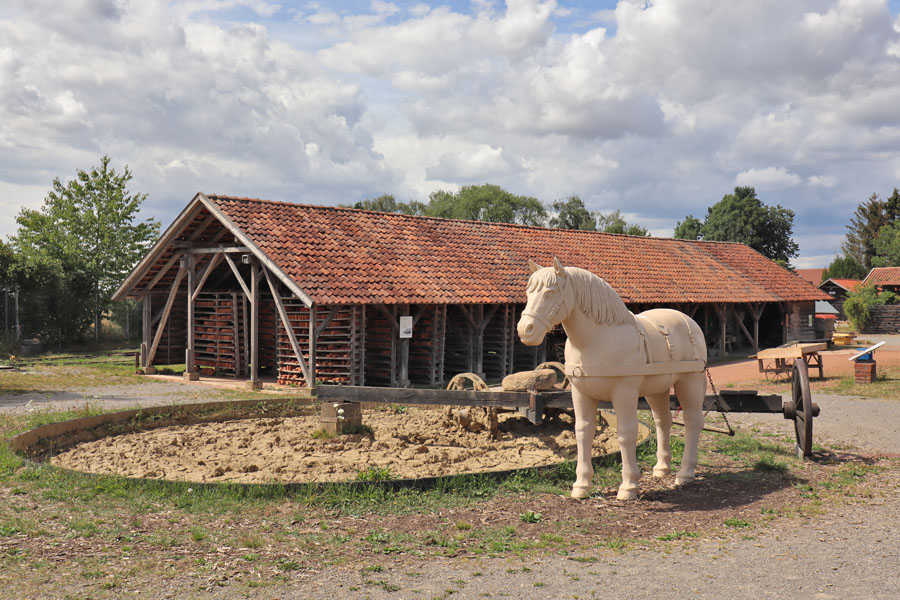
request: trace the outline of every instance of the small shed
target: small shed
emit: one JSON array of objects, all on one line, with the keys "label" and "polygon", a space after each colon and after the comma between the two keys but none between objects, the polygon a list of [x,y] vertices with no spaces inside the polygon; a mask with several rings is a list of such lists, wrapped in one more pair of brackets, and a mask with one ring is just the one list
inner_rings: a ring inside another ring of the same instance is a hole
[{"label": "small shed", "polygon": [[818,285],[821,290],[829,295],[831,305],[838,311],[838,315],[841,320],[846,320],[846,315],[843,310],[843,305],[849,294],[856,291],[863,282],[853,279],[842,279],[830,278]]},{"label": "small shed", "polygon": [[319,382],[354,385],[440,385],[458,372],[472,371],[494,380],[515,371],[533,368],[539,361],[561,360],[566,334],[558,327],[541,347],[526,347],[518,341],[514,327],[524,307],[529,258],[546,265],[556,256],[565,264],[585,268],[605,278],[634,312],[664,306],[681,309],[702,325],[711,349],[724,354],[740,343],[755,348],[814,338],[814,302],[829,296],[744,244],[678,240],[445,219],[203,194],[196,195],[115,292],[114,299],[134,298],[143,302],[142,366],[184,362],[186,371],[248,378],[255,384],[263,374],[281,383],[312,386]]}]

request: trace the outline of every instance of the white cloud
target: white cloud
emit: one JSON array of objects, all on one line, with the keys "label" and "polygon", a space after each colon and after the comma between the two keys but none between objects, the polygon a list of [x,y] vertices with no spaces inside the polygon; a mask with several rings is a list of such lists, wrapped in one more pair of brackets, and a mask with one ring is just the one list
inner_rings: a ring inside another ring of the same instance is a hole
[{"label": "white cloud", "polygon": [[19,186],[47,187],[56,175],[64,179],[109,153],[117,164],[133,167],[135,188],[151,193],[150,209],[165,222],[198,190],[324,203],[347,202],[384,193],[423,201],[432,190],[486,181],[548,201],[578,193],[593,210],[621,210],[660,233],[688,214],[700,215],[735,185],[754,185],[765,203],[788,206],[797,212],[795,228],[803,255],[824,256],[834,248],[821,246],[829,230],[840,235],[856,204],[875,192],[886,196],[900,178],[900,49],[900,25],[881,0],[760,0],[740,3],[693,0],[621,1],[612,12],[568,2],[520,0],[415,5],[376,0],[352,8],[314,1],[291,9],[267,0],[201,0],[172,4],[158,0],[74,0],[66,3],[18,0],[0,7],[0,182],[6,182],[0,212],[14,214],[29,197]]},{"label": "white cloud", "polygon": [[837,177],[825,175],[824,176],[816,175],[811,175],[807,180],[808,184],[812,186],[817,186],[827,188],[831,188],[835,187],[838,183]]},{"label": "white cloud", "polygon": [[767,167],[762,169],[752,168],[737,174],[734,181],[736,186],[750,186],[755,187],[759,190],[769,190],[795,186],[801,183],[801,179],[798,175],[788,172],[784,167]]}]

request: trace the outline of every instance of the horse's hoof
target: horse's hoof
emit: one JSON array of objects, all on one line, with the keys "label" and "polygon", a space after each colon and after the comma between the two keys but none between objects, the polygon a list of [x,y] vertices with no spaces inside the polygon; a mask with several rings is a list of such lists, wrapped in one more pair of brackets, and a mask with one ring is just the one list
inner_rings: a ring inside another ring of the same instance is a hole
[{"label": "horse's hoof", "polygon": [[652,472],[653,477],[660,478],[669,476],[671,472],[671,469],[667,467],[655,467]]},{"label": "horse's hoof", "polygon": [[590,492],[590,487],[573,486],[571,493],[571,497],[575,499],[583,499],[588,497]]},{"label": "horse's hoof", "polygon": [[617,494],[617,500],[624,501],[634,500],[637,499],[638,493],[637,489],[626,490],[620,489]]},{"label": "horse's hoof", "polygon": [[682,486],[692,482],[696,479],[694,475],[689,476],[685,476],[677,475],[675,482],[677,486]]}]

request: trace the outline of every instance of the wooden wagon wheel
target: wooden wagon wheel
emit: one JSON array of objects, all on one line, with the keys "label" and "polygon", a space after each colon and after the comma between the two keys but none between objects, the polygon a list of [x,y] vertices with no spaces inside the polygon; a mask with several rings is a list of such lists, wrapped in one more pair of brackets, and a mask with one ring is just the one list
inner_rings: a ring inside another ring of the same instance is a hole
[{"label": "wooden wagon wheel", "polygon": [[776,382],[787,381],[791,376],[793,359],[776,359],[767,363],[765,367],[765,373],[767,381]]},{"label": "wooden wagon wheel", "polygon": [[471,386],[471,390],[481,392],[488,391],[488,386],[477,374],[471,373],[461,373],[454,376],[450,381],[446,389],[449,390],[467,390],[467,381]]},{"label": "wooden wagon wheel", "polygon": [[561,382],[561,388],[565,390],[569,388],[570,383],[566,374],[564,365],[562,363],[555,361],[549,361],[541,363],[534,369],[537,370],[547,368],[558,370],[562,377]]},{"label": "wooden wagon wheel", "polygon": [[792,399],[793,405],[792,409],[797,445],[797,454],[802,457],[809,457],[812,453],[812,440],[814,408],[811,398],[809,383],[808,368],[804,360],[795,360],[793,365],[792,378]]}]

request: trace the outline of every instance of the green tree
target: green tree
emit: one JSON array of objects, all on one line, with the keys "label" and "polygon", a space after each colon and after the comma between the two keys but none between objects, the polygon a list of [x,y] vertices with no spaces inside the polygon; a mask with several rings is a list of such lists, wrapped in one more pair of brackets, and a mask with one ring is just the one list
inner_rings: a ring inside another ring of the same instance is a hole
[{"label": "green tree", "polygon": [[340,205],[350,208],[381,212],[398,213],[412,215],[417,215],[424,214],[425,209],[425,205],[419,202],[414,200],[408,203],[398,202],[393,195],[388,194],[384,194],[375,198],[359,201],[352,205]]},{"label": "green tree", "polygon": [[549,223],[550,227],[562,229],[597,231],[596,214],[588,210],[579,196],[573,195],[564,200],[558,200],[552,203],[551,208],[556,214],[551,218]]},{"label": "green tree", "polygon": [[865,201],[858,205],[851,219],[842,249],[845,255],[854,259],[867,270],[874,266],[873,258],[879,255],[877,240],[883,228],[896,222],[900,216],[900,193],[895,187],[892,194],[887,200],[881,200],[878,195],[874,193]]},{"label": "green tree", "polygon": [[863,279],[867,273],[866,269],[850,256],[837,256],[826,268],[823,272],[822,281],[832,278],[843,279]]},{"label": "green tree", "polygon": [[536,226],[542,226],[546,224],[548,216],[545,207],[535,197],[515,195],[494,184],[464,186],[456,193],[441,190],[431,193],[425,212],[426,216],[494,222],[513,223]]},{"label": "green tree", "polygon": [[607,214],[598,214],[597,218],[598,230],[602,232],[609,233],[624,234],[644,237],[649,236],[649,232],[645,227],[635,224],[628,224],[618,209]]},{"label": "green tree", "polygon": [[[159,223],[151,219],[137,222],[137,214],[147,195],[128,192],[127,186],[132,177],[128,166],[121,175],[109,166],[110,157],[102,156],[100,167],[93,167],[90,171],[78,170],[75,178],[64,184],[57,177],[40,210],[23,209],[17,217],[18,232],[10,241],[22,257],[19,274],[23,281],[31,281],[55,293],[62,293],[67,307],[56,326],[61,340],[68,340],[73,335],[80,336],[94,322],[95,337],[99,335],[101,316],[109,309],[111,294],[146,251],[159,232]],[[58,276],[59,281],[52,285],[41,278],[35,270],[36,265]],[[63,327],[65,319],[73,321]]]},{"label": "green tree", "polygon": [[874,241],[875,254],[871,258],[871,265],[874,267],[891,267],[900,266],[900,222],[895,222],[883,226],[879,231],[877,236]]},{"label": "green tree", "polygon": [[687,215],[683,221],[677,222],[674,230],[673,237],[677,239],[698,240],[701,238],[701,233],[703,222],[692,215]]},{"label": "green tree", "polygon": [[[787,266],[791,258],[797,257],[799,248],[792,238],[794,212],[779,206],[767,206],[758,199],[754,187],[734,187],[734,193],[723,196],[722,200],[708,208],[706,217],[700,228],[698,239],[713,241],[727,241],[744,243],[771,259]],[[681,234],[689,234],[696,218],[689,216],[681,224]]]}]

